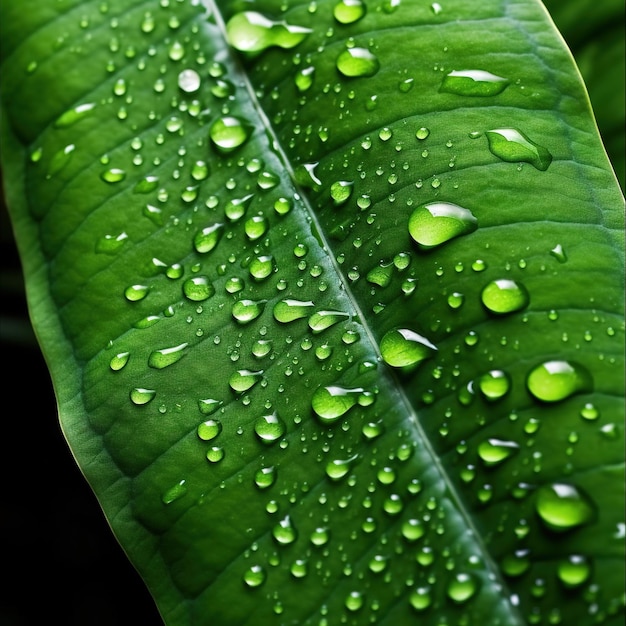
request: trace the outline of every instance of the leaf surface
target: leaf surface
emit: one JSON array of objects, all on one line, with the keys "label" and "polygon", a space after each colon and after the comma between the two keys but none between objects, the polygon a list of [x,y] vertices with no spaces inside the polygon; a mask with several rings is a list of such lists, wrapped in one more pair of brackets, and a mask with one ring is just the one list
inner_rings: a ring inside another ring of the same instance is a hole
[{"label": "leaf surface", "polygon": [[572,60],[538,2],[357,3],[216,3],[65,0],[2,5],[2,152],[9,205],[22,256],[33,320],[53,376],[64,434],[124,549],[147,583],[167,624],[437,624],[616,623],[623,618],[623,203]]}]

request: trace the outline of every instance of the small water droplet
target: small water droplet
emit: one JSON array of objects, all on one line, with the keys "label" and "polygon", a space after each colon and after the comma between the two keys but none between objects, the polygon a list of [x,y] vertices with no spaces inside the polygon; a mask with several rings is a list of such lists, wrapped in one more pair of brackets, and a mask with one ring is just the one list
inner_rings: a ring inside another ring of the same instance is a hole
[{"label": "small water droplet", "polygon": [[566,531],[588,523],[595,517],[594,507],[588,497],[571,484],[557,483],[541,486],[537,491],[535,504],[536,510],[539,516],[549,529],[557,531]]},{"label": "small water droplet", "polygon": [[162,496],[162,502],[165,504],[170,504],[183,497],[187,492],[187,488],[186,481],[183,479],[177,483],[164,492]]},{"label": "small water droplet", "polygon": [[263,584],[266,578],[266,573],[264,569],[261,565],[253,565],[245,572],[243,578],[246,585],[251,588],[256,588]]},{"label": "small water droplet", "polygon": [[486,132],[490,151],[496,156],[504,161],[516,163],[523,162],[527,162],[534,166],[537,170],[546,171],[552,161],[552,155],[546,148],[534,142],[518,130],[511,128],[502,128],[491,130]]},{"label": "small water droplet", "polygon": [[185,69],[179,73],[178,78],[178,85],[180,89],[186,93],[193,93],[197,91],[200,87],[201,81],[200,75],[196,71],[192,69]]},{"label": "small water droplet", "polygon": [[277,543],[281,545],[287,545],[293,543],[297,537],[297,532],[291,521],[290,517],[286,516],[277,524],[272,528],[272,534]]},{"label": "small water droplet", "polygon": [[483,70],[456,70],[448,73],[444,78],[439,91],[466,96],[491,96],[499,94],[506,88],[510,81],[507,79]]},{"label": "small water droplet", "polygon": [[447,242],[456,237],[473,232],[477,227],[477,220],[470,210],[451,203],[447,202],[432,202],[417,207],[412,213],[409,220],[409,231],[411,236],[421,248],[426,249],[432,248]]},{"label": "small water droplet", "polygon": [[521,283],[508,279],[498,279],[491,282],[485,286],[481,293],[481,299],[486,308],[493,313],[500,314],[506,314],[518,311],[526,307],[529,302],[529,295],[526,289]]},{"label": "small water droplet", "polygon": [[567,256],[563,247],[561,244],[557,244],[554,248],[551,249],[550,254],[555,258],[561,263],[565,263],[567,260]]},{"label": "small water droplet", "polygon": [[578,364],[563,360],[551,360],[543,363],[532,369],[527,378],[527,387],[532,395],[539,400],[546,402],[555,402],[563,400],[578,392],[590,390],[592,381],[589,373],[584,367]]},{"label": "small water droplet", "polygon": [[356,47],[351,48],[347,48],[338,55],[336,62],[337,68],[341,74],[347,77],[370,77],[377,73],[380,67],[380,63],[377,57],[366,48]]},{"label": "small water droplet", "polygon": [[390,366],[399,368],[415,366],[422,361],[432,356],[437,349],[435,345],[426,338],[411,330],[402,328],[389,331],[384,335],[380,343],[380,349],[383,360]]}]

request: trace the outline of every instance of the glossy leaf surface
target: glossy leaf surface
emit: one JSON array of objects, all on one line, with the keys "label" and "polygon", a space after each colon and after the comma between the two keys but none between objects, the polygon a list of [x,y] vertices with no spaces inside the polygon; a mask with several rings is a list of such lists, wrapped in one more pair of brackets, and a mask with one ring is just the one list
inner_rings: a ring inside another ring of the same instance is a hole
[{"label": "glossy leaf surface", "polygon": [[272,3],[86,2],[68,1],[3,5],[3,160],[8,198],[26,272],[33,319],[53,375],[65,434],[124,548],[148,584],[167,624],[442,624],[616,623],[623,618],[623,200],[597,134],[584,90],[568,52],[537,2]]}]

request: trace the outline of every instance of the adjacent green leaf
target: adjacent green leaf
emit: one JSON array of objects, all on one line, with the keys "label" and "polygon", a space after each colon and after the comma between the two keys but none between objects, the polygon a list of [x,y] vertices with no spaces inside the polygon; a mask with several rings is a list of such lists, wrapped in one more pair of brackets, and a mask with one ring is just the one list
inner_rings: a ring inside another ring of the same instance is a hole
[{"label": "adjacent green leaf", "polygon": [[147,583],[167,624],[618,624],[624,619],[624,450],[623,202],[572,59],[538,2],[321,2],[317,3],[146,1],[31,1],[2,5],[2,155],[8,201],[24,265],[33,320],[54,379],[63,430],[119,541]]}]

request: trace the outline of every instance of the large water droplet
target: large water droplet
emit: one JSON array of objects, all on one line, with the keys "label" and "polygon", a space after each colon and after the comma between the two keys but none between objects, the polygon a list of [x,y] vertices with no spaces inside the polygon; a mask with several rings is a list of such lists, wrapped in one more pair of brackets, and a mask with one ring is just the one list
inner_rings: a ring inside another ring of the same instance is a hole
[{"label": "large water droplet", "polygon": [[577,587],[585,583],[588,579],[591,573],[591,566],[587,558],[581,555],[573,555],[559,563],[557,570],[557,574],[562,583],[569,588]]},{"label": "large water droplet", "polygon": [[312,397],[312,407],[315,412],[321,421],[325,423],[333,423],[341,417],[350,409],[358,403],[361,396],[366,393],[364,389],[360,388],[346,388],[334,385],[317,388]]},{"label": "large water droplet", "polygon": [[303,301],[292,299],[286,299],[278,302],[275,304],[273,311],[274,318],[281,323],[288,323],[302,318],[308,316],[311,310],[316,305],[311,301]]},{"label": "large water droplet", "polygon": [[133,403],[138,406],[146,404],[153,400],[156,395],[156,391],[154,390],[142,388],[133,388],[130,393],[130,398]]},{"label": "large water droplet", "polygon": [[204,301],[214,295],[215,289],[207,276],[197,276],[187,279],[183,285],[183,294],[190,300],[196,302]]},{"label": "large water droplet", "polygon": [[227,37],[230,45],[241,52],[260,52],[274,46],[286,49],[292,48],[299,44],[312,30],[308,28],[289,24],[284,21],[273,21],[258,12],[246,11],[234,15],[228,22],[226,26]]},{"label": "large water droplet", "polygon": [[336,481],[345,477],[351,470],[355,460],[359,458],[355,455],[346,459],[337,459],[329,461],[326,466],[326,475],[332,480]]},{"label": "large water droplet", "polygon": [[264,467],[260,469],[255,472],[254,482],[259,489],[267,489],[272,486],[275,482],[277,477],[277,472],[275,467],[271,466],[272,467]]},{"label": "large water droplet", "polygon": [[510,389],[511,384],[509,376],[504,372],[500,370],[491,370],[478,378],[478,386],[485,399],[492,401],[498,400],[506,395]]},{"label": "large water droplet", "polygon": [[220,433],[222,429],[222,426],[220,422],[214,419],[210,419],[201,423],[197,428],[197,434],[200,439],[204,441],[210,441],[216,438]]},{"label": "large water droplet", "polygon": [[477,220],[471,211],[452,203],[446,202],[432,202],[417,207],[412,213],[409,219],[409,231],[411,236],[421,248],[427,249],[438,246],[449,241],[455,237],[473,232],[477,227]]},{"label": "large water droplet", "polygon": [[548,528],[557,531],[566,531],[588,523],[594,518],[595,512],[594,507],[590,500],[573,485],[562,483],[556,483],[542,486],[537,490],[535,505],[537,513]]},{"label": "large water droplet", "polygon": [[476,578],[470,574],[464,573],[457,573],[449,584],[447,590],[448,596],[456,603],[461,604],[467,602],[476,592],[478,585]]},{"label": "large water droplet", "polygon": [[185,69],[179,73],[178,78],[178,85],[180,89],[186,93],[192,93],[196,92],[199,88],[201,83],[200,75],[196,71],[192,69]]},{"label": "large water droplet", "polygon": [[69,110],[64,113],[56,120],[54,124],[56,128],[65,128],[73,125],[85,117],[95,108],[96,104],[94,103],[84,103]]},{"label": "large water droplet", "polygon": [[251,588],[256,588],[263,584],[266,578],[266,573],[264,569],[261,565],[253,565],[245,572],[243,578],[246,585]]},{"label": "large water droplet", "polygon": [[243,299],[234,303],[232,310],[233,317],[239,322],[243,324],[249,323],[259,317],[263,311],[264,307],[265,301],[256,301],[248,299]]},{"label": "large water droplet", "polygon": [[529,295],[526,289],[521,283],[508,279],[499,279],[491,282],[485,286],[481,293],[481,299],[486,308],[490,311],[497,314],[506,314],[521,310],[527,306],[529,302]]},{"label": "large water droplet", "polygon": [[151,353],[148,360],[148,365],[153,368],[158,369],[162,369],[179,361],[185,354],[184,350],[188,345],[188,343],[183,343],[173,347],[156,350]]},{"label": "large water droplet", "polygon": [[366,12],[366,6],[363,0],[341,0],[333,7],[333,15],[338,22],[342,24],[350,24],[356,22],[364,16]]},{"label": "large water droplet", "polygon": [[411,606],[417,611],[423,611],[429,608],[432,603],[432,595],[431,588],[427,586],[422,586],[417,588],[410,594],[409,599]]},{"label": "large water droplet", "polygon": [[504,161],[517,163],[522,162],[528,162],[537,169],[543,171],[547,170],[552,160],[552,155],[546,148],[534,142],[518,130],[510,128],[493,129],[486,132],[490,151],[496,156]]},{"label": "large water droplet", "polygon": [[231,388],[234,391],[238,393],[243,393],[251,388],[260,381],[263,373],[263,371],[254,371],[243,369],[244,370],[239,370],[232,374],[228,381]]},{"label": "large water droplet", "polygon": [[466,96],[492,96],[501,93],[509,83],[508,79],[495,75],[483,70],[456,70],[448,73],[444,78],[439,91]]},{"label": "large water droplet", "polygon": [[337,58],[336,62],[337,68],[341,74],[347,77],[370,77],[377,73],[380,67],[380,63],[377,57],[366,48],[355,47],[348,48],[341,52]]},{"label": "large water droplet", "polygon": [[590,390],[592,381],[589,373],[582,365],[563,360],[552,360],[543,363],[535,367],[529,374],[527,380],[527,386],[531,394],[536,398],[542,401],[549,402],[561,401],[578,392]]},{"label": "large water droplet", "polygon": [[255,422],[254,426],[254,430],[258,438],[264,443],[270,444],[273,443],[284,435],[286,428],[284,421],[275,413],[272,413],[258,418]]},{"label": "large water droplet", "polygon": [[519,445],[515,442],[493,438],[489,438],[478,445],[478,455],[486,466],[493,466],[501,463],[511,456],[519,450]]},{"label": "large water droplet", "polygon": [[249,124],[239,117],[231,116],[225,116],[216,120],[212,125],[209,132],[210,138],[213,143],[220,152],[229,153],[244,144],[249,137],[253,129]]},{"label": "large water droplet", "polygon": [[215,248],[221,237],[224,231],[224,225],[220,223],[216,223],[206,227],[197,233],[194,238],[194,246],[197,252],[204,254],[209,252]]},{"label": "large water droplet", "polygon": [[297,537],[297,532],[291,521],[290,517],[286,516],[277,524],[276,524],[272,530],[272,534],[277,543],[283,545],[287,545],[294,542]]},{"label": "large water droplet", "polygon": [[380,343],[380,349],[383,360],[389,365],[393,367],[411,367],[432,356],[437,349],[435,345],[423,336],[411,330],[401,328],[389,331],[383,337]]}]

